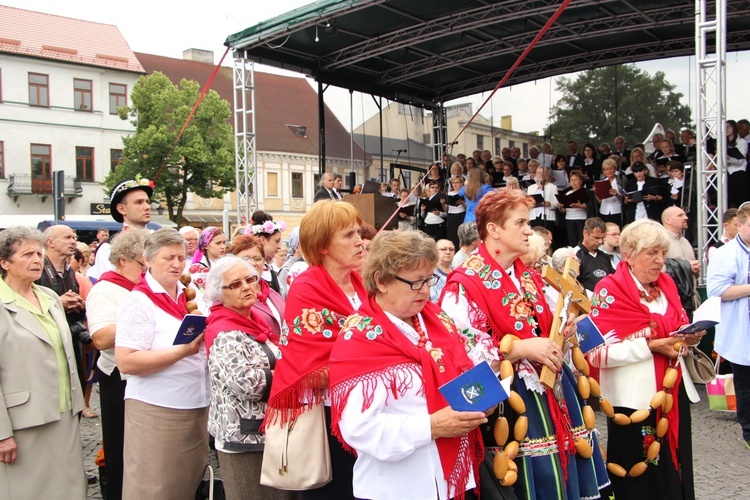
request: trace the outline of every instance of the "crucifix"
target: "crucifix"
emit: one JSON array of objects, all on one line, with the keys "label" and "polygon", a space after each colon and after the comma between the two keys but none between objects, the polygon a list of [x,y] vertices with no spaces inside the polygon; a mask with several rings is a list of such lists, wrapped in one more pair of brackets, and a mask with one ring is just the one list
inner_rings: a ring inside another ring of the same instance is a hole
[{"label": "crucifix", "polygon": [[[584,288],[577,280],[579,273],[579,264],[575,256],[566,258],[562,276],[549,265],[543,267],[542,274],[543,279],[559,293],[558,300],[549,337],[557,345],[562,349],[564,338],[563,333],[568,316],[572,311],[577,315],[591,312],[591,303]],[[543,366],[540,377],[541,384],[551,389],[555,386],[556,374],[546,366]]]}]

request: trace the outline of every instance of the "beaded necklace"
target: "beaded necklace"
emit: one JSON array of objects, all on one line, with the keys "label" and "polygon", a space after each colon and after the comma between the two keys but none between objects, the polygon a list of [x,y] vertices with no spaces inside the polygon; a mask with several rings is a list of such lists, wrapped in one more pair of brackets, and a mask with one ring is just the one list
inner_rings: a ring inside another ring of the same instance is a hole
[{"label": "beaded necklace", "polygon": [[426,344],[427,340],[426,335],[422,329],[421,324],[417,315],[412,317],[412,325],[414,329],[419,336],[419,339],[417,343],[417,348],[424,348]]},{"label": "beaded necklace", "polygon": [[648,303],[652,302],[659,298],[661,291],[659,287],[654,283],[650,284],[651,289],[648,293],[642,289],[639,289],[639,294],[640,298],[644,300]]}]

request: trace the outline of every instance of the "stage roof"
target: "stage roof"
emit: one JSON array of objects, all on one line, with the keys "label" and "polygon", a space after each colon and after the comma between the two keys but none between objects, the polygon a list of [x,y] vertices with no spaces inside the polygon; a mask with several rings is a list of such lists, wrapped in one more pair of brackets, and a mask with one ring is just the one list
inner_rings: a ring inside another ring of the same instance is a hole
[{"label": "stage roof", "polygon": [[[561,1],[523,0],[320,0],[229,36],[224,44],[236,50],[235,57],[244,57],[259,63],[302,73],[323,83],[384,97],[391,100],[431,108],[439,103],[493,89],[557,9]],[[681,0],[573,0],[508,81],[507,86],[596,67],[695,54],[695,2]],[[750,1],[727,0],[727,52],[750,49]]]}]

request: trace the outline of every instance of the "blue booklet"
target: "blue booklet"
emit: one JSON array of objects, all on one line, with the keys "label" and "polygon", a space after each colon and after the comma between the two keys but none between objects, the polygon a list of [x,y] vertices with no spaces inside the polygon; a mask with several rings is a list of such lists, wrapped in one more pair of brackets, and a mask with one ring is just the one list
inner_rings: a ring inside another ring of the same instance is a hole
[{"label": "blue booklet", "polygon": [[577,333],[580,349],[585,354],[598,346],[605,343],[605,340],[601,332],[589,316],[585,316],[584,318],[577,322]]},{"label": "blue booklet", "polygon": [[179,328],[176,336],[173,342],[173,345],[186,344],[192,341],[205,330],[206,324],[206,316],[194,314],[187,314],[184,318]]},{"label": "blue booklet", "polygon": [[489,363],[485,361],[438,388],[454,411],[485,411],[507,399],[510,391],[509,380],[502,383],[491,369]]}]

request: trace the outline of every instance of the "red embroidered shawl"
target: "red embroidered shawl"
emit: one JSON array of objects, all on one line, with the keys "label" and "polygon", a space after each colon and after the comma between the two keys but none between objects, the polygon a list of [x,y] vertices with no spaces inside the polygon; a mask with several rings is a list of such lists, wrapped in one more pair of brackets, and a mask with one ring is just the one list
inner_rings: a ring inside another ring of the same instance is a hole
[{"label": "red embroidered shawl", "polygon": [[[364,401],[362,410],[367,409],[372,404],[374,391],[378,383],[382,383],[395,398],[400,398],[413,384],[410,370],[404,369],[406,365],[418,365],[429,414],[448,406],[438,388],[472,367],[456,327],[446,314],[437,305],[427,302],[421,313],[427,335],[432,346],[430,350],[417,347],[394,325],[373,298],[369,297],[358,312],[347,318],[330,356],[330,375],[332,398],[332,432],[347,447],[340,434],[338,425],[349,395],[358,383],[362,383]],[[439,438],[436,442],[445,479],[448,483],[450,497],[464,498],[470,470],[474,470],[474,478],[479,479],[478,468],[483,456],[483,445],[478,427],[466,436],[454,438]]]},{"label": "red embroidered shawl", "polygon": [[[275,422],[276,417],[280,415],[282,424],[304,412],[307,407],[305,403],[318,403],[323,401],[328,384],[328,363],[331,350],[345,319],[355,311],[348,297],[322,266],[317,265],[310,267],[295,279],[288,293],[279,345],[281,356],[274,373],[274,378],[264,423]],[[367,295],[359,275],[353,271],[349,276],[358,296],[364,304]]]},{"label": "red embroidered shawl", "polygon": [[[623,260],[618,264],[615,274],[606,276],[597,284],[592,302],[591,317],[602,333],[613,330],[620,340],[626,340],[633,334],[650,326],[652,339],[665,338],[681,326],[690,322],[681,304],[679,294],[672,278],[665,273],[661,273],[656,283],[667,299],[668,306],[665,315],[651,313],[640,300],[639,290],[631,274],[627,263]],[[678,444],[679,414],[679,406],[676,400],[668,416],[670,420],[669,431],[669,440],[674,466],[678,468],[677,448]],[[661,384],[670,360],[661,354],[653,353],[654,373],[657,388],[661,388]],[[588,355],[606,355],[606,345]],[[680,374],[673,390],[676,399],[677,390],[681,381],[681,372],[677,364]],[[661,410],[657,409],[657,421],[661,416]]]},{"label": "red embroidered shawl", "polygon": [[[528,339],[537,336],[534,330],[538,325],[541,337],[549,337],[553,316],[543,296],[543,283],[540,275],[529,271],[519,258],[515,260],[513,266],[514,272],[521,286],[520,292],[508,275],[490,255],[484,243],[480,243],[477,253],[473,254],[458,268],[451,273],[443,290],[441,301],[445,299],[446,292],[451,291],[455,297],[459,297],[459,285],[463,286],[471,308],[469,317],[486,319],[492,331],[492,338],[497,346],[506,334],[513,334],[522,339]],[[572,450],[573,437],[569,429],[570,419],[565,410],[561,409],[552,392],[548,389],[545,393],[551,418],[554,424],[561,465],[566,479],[568,455]],[[536,366],[538,374],[541,370],[541,366]]]}]

